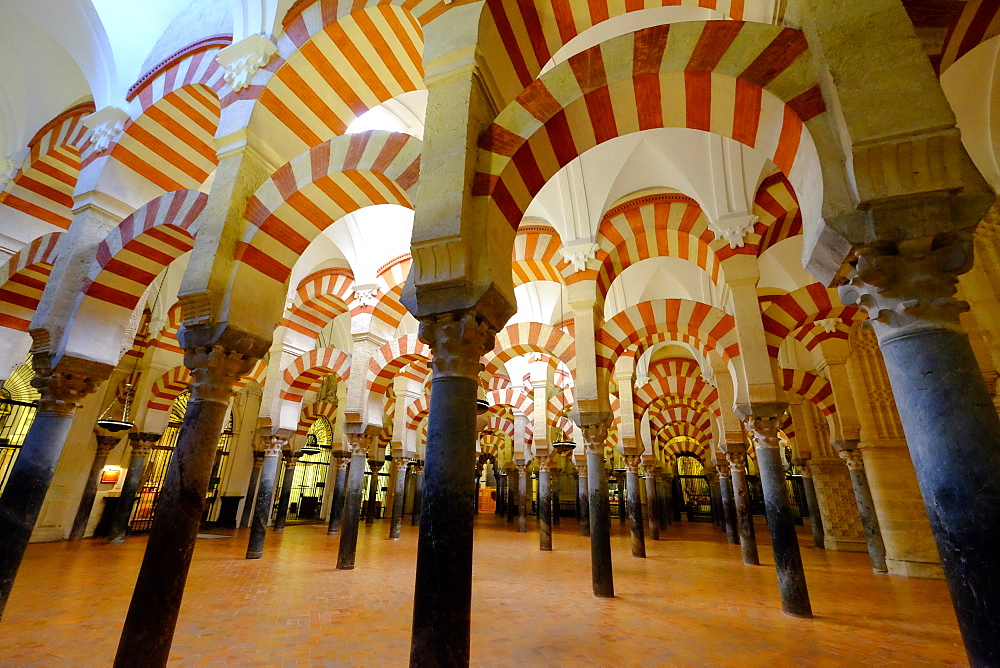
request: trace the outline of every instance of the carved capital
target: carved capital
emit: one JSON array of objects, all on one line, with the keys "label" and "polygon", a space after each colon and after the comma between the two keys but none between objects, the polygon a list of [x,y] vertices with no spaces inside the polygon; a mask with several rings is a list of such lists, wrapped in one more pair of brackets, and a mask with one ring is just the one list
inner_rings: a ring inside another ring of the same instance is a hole
[{"label": "carved capital", "polygon": [[254,450],[252,453],[254,464],[256,467],[262,464],[266,455],[265,451],[261,450]]},{"label": "carved capital", "polygon": [[261,68],[267,65],[277,51],[275,44],[265,37],[256,34],[250,36],[223,49],[218,52],[216,59],[225,71],[224,78],[227,84],[235,91],[239,91],[250,86],[250,82],[255,73]]},{"label": "carved capital", "polygon": [[107,456],[118,444],[122,439],[122,435],[113,435],[98,433],[96,433],[97,448],[96,452],[96,456]]},{"label": "carved capital", "polygon": [[370,469],[374,473],[378,473],[381,469],[385,462],[380,460],[369,460],[368,464]]},{"label": "carved capital", "polygon": [[803,478],[812,478],[811,471],[809,467],[809,460],[807,459],[798,458],[794,459],[792,463],[798,468]]},{"label": "carved capital", "polygon": [[760,417],[746,419],[746,427],[754,434],[757,449],[777,449],[779,445],[778,432],[780,428],[780,419],[776,417]]},{"label": "carved capital", "polygon": [[729,465],[727,460],[724,458],[717,463],[716,468],[716,472],[720,478],[727,478],[731,477],[731,469]]},{"label": "carved capital", "polygon": [[69,415],[79,408],[83,399],[95,391],[102,381],[108,377],[101,373],[91,373],[81,364],[58,364],[55,370],[50,367],[48,355],[40,354],[33,357],[32,362],[35,375],[30,384],[39,391],[38,411]]},{"label": "carved capital", "polygon": [[271,435],[263,437],[263,443],[265,450],[265,456],[281,457],[282,453],[287,447],[289,442],[289,438],[279,435]]},{"label": "carved capital", "polygon": [[157,433],[149,432],[130,432],[128,436],[131,449],[134,456],[144,456],[149,454],[154,446],[158,443],[162,435]]},{"label": "carved capital", "polygon": [[631,456],[624,456],[625,466],[628,472],[638,474],[639,467],[641,463],[641,459],[639,456],[629,455]]},{"label": "carved capital", "polygon": [[398,457],[393,459],[393,465],[398,475],[404,474],[409,464],[410,460],[409,458]]},{"label": "carved capital", "polygon": [[520,476],[526,476],[528,472],[529,468],[529,464],[518,464],[514,466]]},{"label": "carved capital", "polygon": [[588,453],[597,453],[603,455],[608,433],[608,424],[604,422],[594,424],[585,426],[581,428],[584,436],[585,446]]},{"label": "carved capital", "polygon": [[838,317],[814,320],[814,325],[827,333],[835,333],[837,326],[843,321]]},{"label": "carved capital", "polygon": [[93,144],[94,148],[98,153],[106,151],[112,143],[117,142],[123,133],[124,127],[130,118],[129,113],[124,109],[109,106],[101,109],[83,119],[84,125],[90,129],[89,141]]},{"label": "carved capital", "polygon": [[861,451],[844,449],[839,451],[839,455],[845,462],[849,470],[864,470],[864,464]]},{"label": "carved capital", "polygon": [[419,333],[419,338],[431,348],[433,355],[430,365],[434,373],[434,378],[460,377],[478,381],[479,373],[483,368],[481,357],[494,347],[494,334],[485,320],[471,310],[463,312],[451,312],[430,317],[421,321]]},{"label": "carved capital", "polygon": [[184,363],[192,374],[191,398],[201,400],[227,404],[233,395],[234,387],[241,377],[250,371],[258,359],[236,351],[230,350],[218,345],[192,347],[185,350]]},{"label": "carved capital", "polygon": [[586,270],[588,261],[595,259],[596,253],[599,249],[599,245],[595,243],[587,243],[561,247],[559,250],[564,260],[568,262],[572,267],[572,273],[580,272]]},{"label": "carved capital", "polygon": [[958,316],[969,309],[968,304],[955,298],[959,276],[971,268],[973,261],[972,233],[961,232],[900,242],[883,247],[861,249],[855,270],[848,278],[848,283],[839,288],[840,297],[846,305],[856,305],[865,310],[880,341],[900,335],[928,329],[961,329]]},{"label": "carved capital", "polygon": [[348,434],[346,435],[350,452],[352,456],[359,455],[367,455],[372,441],[372,436],[364,433],[358,433],[354,434]]},{"label": "carved capital", "polygon": [[375,284],[367,284],[361,285],[355,284],[352,289],[354,294],[356,306],[365,307],[375,306],[378,300],[377,296],[379,289],[379,285]]},{"label": "carved capital", "polygon": [[294,451],[284,450],[282,454],[285,463],[286,469],[294,469],[298,461],[302,456],[304,454],[300,451]]},{"label": "carved capital", "polygon": [[736,215],[720,218],[719,220],[710,222],[709,228],[715,235],[717,239],[723,239],[733,249],[745,246],[745,237],[752,232],[754,227],[759,220],[758,216],[752,215]]},{"label": "carved capital", "polygon": [[730,466],[731,472],[741,472],[745,473],[747,462],[747,456],[745,452],[726,452],[726,458]]}]

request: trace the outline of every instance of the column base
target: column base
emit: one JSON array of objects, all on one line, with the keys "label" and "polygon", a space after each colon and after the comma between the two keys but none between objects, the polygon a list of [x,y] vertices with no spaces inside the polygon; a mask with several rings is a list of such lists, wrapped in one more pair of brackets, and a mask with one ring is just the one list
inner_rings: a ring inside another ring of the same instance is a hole
[{"label": "column base", "polygon": [[938,563],[917,562],[900,560],[887,559],[888,571],[890,575],[908,577],[932,579],[944,579],[944,574],[942,566]]},{"label": "column base", "polygon": [[824,540],[825,548],[827,550],[847,552],[861,552],[868,553],[867,543],[863,540],[859,540],[839,538],[827,535]]}]

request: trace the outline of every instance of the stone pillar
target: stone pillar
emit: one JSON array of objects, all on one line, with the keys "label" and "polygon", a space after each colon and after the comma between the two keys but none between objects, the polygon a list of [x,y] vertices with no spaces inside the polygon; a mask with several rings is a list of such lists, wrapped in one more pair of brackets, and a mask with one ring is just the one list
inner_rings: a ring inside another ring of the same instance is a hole
[{"label": "stone pillar", "polygon": [[328,535],[338,535],[342,520],[344,507],[346,483],[350,459],[346,452],[340,451],[334,454],[332,465],[336,466],[336,477],[334,491],[331,506],[328,528]]},{"label": "stone pillar", "polygon": [[115,666],[164,665],[167,660],[199,527],[205,507],[205,499],[221,433],[224,426],[235,383],[251,369],[265,347],[236,333],[222,332],[221,338],[229,338],[248,352],[241,352],[217,343],[191,345],[196,342],[218,340],[219,334],[213,327],[199,327],[191,329],[181,328],[180,339],[185,351],[185,363],[192,375],[191,394],[176,446],[160,494],[156,513],[123,629],[115,661]]},{"label": "stone pillar", "polygon": [[845,462],[849,470],[856,502],[864,531],[869,554],[872,564],[873,571],[877,573],[887,573],[886,552],[879,525],[870,488],[865,471],[861,452],[856,449],[847,447],[853,443],[847,441],[844,448],[839,450],[839,455]]},{"label": "stone pillar", "polygon": [[713,523],[720,529],[725,531],[723,514],[720,510],[721,503],[720,499],[721,495],[718,472],[705,468],[705,476],[708,482],[710,495],[710,504]]},{"label": "stone pillar", "polygon": [[475,492],[469,472],[475,467],[477,431],[476,427],[478,379],[482,368],[481,357],[494,346],[494,336],[486,321],[473,311],[440,314],[421,320],[420,338],[430,346],[433,355],[430,365],[433,375],[426,447],[423,506],[417,554],[410,660],[411,665],[467,665],[469,660],[472,594],[473,530],[472,496]]},{"label": "stone pillar", "polygon": [[518,477],[518,522],[517,524],[519,533],[526,533],[527,529],[527,510],[530,503],[530,498],[528,488],[530,481],[528,474],[528,468],[527,464],[517,465]]},{"label": "stone pillar", "polygon": [[683,491],[681,485],[681,477],[675,472],[669,478],[669,490],[668,494],[669,504],[669,508],[674,521],[682,521]]},{"label": "stone pillar", "polygon": [[659,530],[659,516],[657,495],[656,488],[656,477],[653,465],[647,465],[645,469],[644,481],[646,489],[646,510],[649,538],[655,541],[660,541]]},{"label": "stone pillar", "polygon": [[773,415],[780,407],[772,407],[771,416],[755,416],[747,419],[747,428],[755,436],[757,460],[764,497],[783,611],[787,614],[804,617],[811,617],[812,613],[785,477],[785,472],[780,453],[778,440],[779,418]]},{"label": "stone pillar", "polygon": [[969,305],[955,298],[958,275],[968,271],[974,259],[971,232],[952,232],[859,250],[855,275],[840,290],[844,303],[859,305],[867,311],[881,349],[965,645],[971,665],[1000,664],[1000,615],[1000,578],[996,578],[996,556],[1000,551],[1000,534],[994,528],[1000,525],[1000,420],[959,316]]},{"label": "stone pillar", "polygon": [[254,504],[254,512],[246,555],[246,559],[258,559],[262,557],[265,537],[272,510],[272,500],[283,449],[288,446],[290,433],[280,432],[273,435],[268,434],[262,437],[264,448],[260,480]]},{"label": "stone pillar", "polygon": [[537,495],[539,530],[539,546],[541,551],[552,551],[551,525],[552,519],[552,499],[550,483],[550,471],[551,461],[549,457],[539,457],[538,462],[538,490]]},{"label": "stone pillar", "polygon": [[503,475],[494,467],[494,475],[496,482],[495,493],[496,497],[495,514],[505,516],[507,511],[506,504],[507,500],[506,493],[507,476]]},{"label": "stone pillar", "polygon": [[513,523],[515,515],[517,515],[517,489],[519,485],[519,477],[516,473],[517,469],[508,469],[505,488],[507,497],[506,506],[506,519],[508,523]]},{"label": "stone pillar", "polygon": [[409,460],[402,457],[397,457],[392,460],[396,475],[395,482],[395,487],[389,535],[389,539],[394,540],[400,540],[404,504],[405,500],[405,482],[406,482]]},{"label": "stone pillar", "polygon": [[0,502],[0,614],[1,618],[60,455],[62,451],[80,401],[95,390],[110,373],[92,363],[65,358],[55,370],[50,367],[47,354],[33,357],[35,375],[32,383],[41,393],[36,414],[11,471]]},{"label": "stone pillar", "polygon": [[109,454],[121,440],[123,435],[96,433],[97,447],[91,469],[80,502],[68,540],[78,540],[83,538],[86,529],[96,496],[98,483]]},{"label": "stone pillar", "polygon": [[646,558],[644,531],[642,517],[642,507],[638,473],[640,462],[640,456],[625,456],[627,472],[626,510],[629,522],[631,550],[632,557]]},{"label": "stone pillar", "polygon": [[550,485],[551,495],[550,506],[551,524],[557,527],[560,523],[560,495],[559,491],[560,483],[560,477],[562,469],[558,467],[552,467],[550,470]]},{"label": "stone pillar", "polygon": [[657,471],[654,474],[656,488],[657,510],[659,517],[659,523],[662,529],[666,529],[672,521],[668,505],[668,493],[669,485],[665,482],[666,474]]},{"label": "stone pillar", "polygon": [[590,537],[590,507],[588,493],[588,472],[586,467],[577,467],[578,486],[577,501],[581,536]]},{"label": "stone pillar", "polygon": [[749,490],[746,478],[746,445],[741,443],[726,443],[726,458],[729,464],[732,482],[737,531],[741,548],[744,565],[760,565],[756,541],[754,524]]},{"label": "stone pillar", "polygon": [[341,523],[341,534],[338,552],[337,570],[349,570],[354,569],[358,534],[360,522],[365,465],[369,448],[373,437],[367,434],[355,434],[347,434],[351,455],[347,483],[346,495]]},{"label": "stone pillar", "polygon": [[590,512],[591,553],[592,565],[592,579],[594,595],[603,598],[614,598],[614,590],[610,536],[611,523],[610,514],[610,504],[606,471],[604,463],[604,450],[608,429],[607,422],[582,427],[586,444],[588,492]]},{"label": "stone pillar", "polygon": [[419,464],[414,466],[414,479],[413,483],[414,487],[413,508],[411,519],[411,526],[419,526],[422,502],[423,485],[424,477],[423,463],[422,460]]},{"label": "stone pillar", "polygon": [[110,527],[107,542],[111,544],[120,544],[124,542],[132,512],[140,486],[142,476],[146,461],[154,445],[159,441],[161,434],[145,432],[137,433],[133,432],[128,434],[131,448],[131,453],[128,466]]},{"label": "stone pillar", "polygon": [[737,518],[731,469],[727,460],[722,458],[717,467],[717,472],[719,480],[724,526],[729,544],[734,545],[740,544]]},{"label": "stone pillar", "polygon": [[627,473],[621,470],[616,476],[618,492],[618,517],[620,525],[624,525],[627,521]]},{"label": "stone pillar", "polygon": [[302,456],[302,451],[286,451],[284,454],[284,473],[282,478],[282,482],[276,516],[272,528],[274,532],[283,532],[286,524],[287,516],[290,500],[295,470],[298,460]]},{"label": "stone pillar", "polygon": [[257,487],[259,482],[261,469],[264,461],[264,452],[255,450],[253,453],[253,463],[249,479],[242,512],[239,524],[239,528],[246,528],[250,526],[256,493]]},{"label": "stone pillar", "polygon": [[368,501],[366,507],[366,513],[365,524],[373,524],[376,518],[377,508],[377,493],[380,485],[379,476],[379,472],[385,462],[377,460],[369,460],[370,475]]},{"label": "stone pillar", "polygon": [[862,552],[867,550],[863,530],[858,512],[848,471],[844,463],[838,458],[813,456],[809,464],[817,499],[817,504],[824,530],[824,547],[829,550]]},{"label": "stone pillar", "polygon": [[808,460],[799,460],[795,463],[799,468],[802,474],[803,484],[814,541],[817,547],[825,550],[824,531],[823,524],[818,505],[815,487],[809,465]]}]

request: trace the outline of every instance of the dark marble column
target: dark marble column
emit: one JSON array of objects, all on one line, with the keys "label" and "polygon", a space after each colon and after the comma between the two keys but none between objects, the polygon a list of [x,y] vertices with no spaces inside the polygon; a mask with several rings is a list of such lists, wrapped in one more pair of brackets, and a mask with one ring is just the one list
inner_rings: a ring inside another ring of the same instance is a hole
[{"label": "dark marble column", "polygon": [[625,458],[627,470],[626,474],[627,480],[626,507],[629,523],[631,551],[633,557],[646,558],[641,497],[639,483],[638,470],[641,459],[637,456],[628,456]]},{"label": "dark marble column", "polygon": [[808,464],[808,460],[802,459],[797,459],[794,463],[799,469],[802,475],[803,484],[810,522],[815,544],[819,549],[825,549],[825,535],[814,484],[810,469]]},{"label": "dark marble column", "polygon": [[451,666],[468,665],[470,659],[473,549],[472,479],[469,474],[475,465],[478,377],[482,368],[481,357],[494,346],[494,336],[485,320],[472,311],[461,313],[448,313],[421,321],[420,338],[430,346],[433,355],[430,365],[433,374],[426,446],[424,496],[417,554],[410,659],[410,666]]},{"label": "dark marble column", "polygon": [[551,500],[550,504],[551,512],[551,524],[557,527],[560,523],[560,497],[559,488],[562,469],[558,467],[550,468],[550,480]]},{"label": "dark marble column", "polygon": [[618,517],[620,525],[624,525],[627,521],[627,475],[625,471],[618,471],[616,475],[617,479],[618,499]]},{"label": "dark marble column", "polygon": [[205,507],[205,499],[221,433],[224,426],[235,383],[248,372],[270,343],[227,332],[221,334],[245,349],[241,352],[216,344],[200,344],[201,341],[217,340],[218,331],[210,327],[181,328],[180,341],[185,350],[185,364],[192,374],[191,393],[184,419],[160,494],[156,513],[123,629],[115,661],[115,666],[158,665],[166,664],[198,531]]},{"label": "dark marble column", "polygon": [[658,506],[656,488],[656,478],[653,465],[649,464],[645,469],[644,483],[645,483],[647,503],[646,504],[646,510],[649,539],[656,541],[660,541],[659,529]]},{"label": "dark marble column", "polygon": [[273,525],[273,531],[278,532],[283,532],[286,523],[293,483],[295,470],[298,460],[302,455],[301,451],[287,451],[283,453],[284,461],[284,470],[276,516]]},{"label": "dark marble column", "polygon": [[142,476],[148,456],[155,444],[159,441],[161,434],[145,432],[139,433],[134,432],[129,434],[131,453],[128,466],[121,490],[118,503],[111,521],[107,542],[111,544],[120,544],[124,542],[127,532],[133,509],[140,486]]},{"label": "dark marble column", "polygon": [[507,500],[506,501],[506,519],[507,523],[513,523],[514,518],[517,514],[517,490],[519,483],[519,476],[516,468],[508,470],[505,487]]},{"label": "dark marble column", "polygon": [[538,494],[539,544],[541,551],[552,551],[552,544],[551,526],[552,500],[550,482],[550,459],[542,456],[538,461]]},{"label": "dark marble column", "polygon": [[495,514],[503,516],[506,515],[506,492],[505,488],[507,480],[506,475],[501,475],[500,472],[494,469],[494,473],[496,481],[495,493],[496,497]]},{"label": "dark marble column", "polygon": [[246,555],[246,559],[258,559],[262,557],[265,538],[272,511],[272,499],[274,492],[283,449],[288,446],[290,434],[283,432],[274,435],[270,434],[270,428],[266,428],[261,436],[262,444],[264,448],[260,479],[254,504],[254,511]]},{"label": "dark marble column", "polygon": [[668,502],[669,509],[674,521],[680,522],[682,518],[682,509],[684,498],[679,474],[674,473],[670,475],[668,498]]},{"label": "dark marble column", "polygon": [[479,493],[482,476],[481,470],[477,470],[474,481],[475,492],[472,499],[473,511],[474,515],[479,513]]},{"label": "dark marble column", "polygon": [[760,563],[755,534],[755,530],[750,497],[746,476],[746,445],[742,443],[727,443],[726,448],[726,457],[730,465],[737,527],[744,565],[759,565]]},{"label": "dark marble column", "polygon": [[655,473],[656,494],[658,509],[660,526],[663,531],[668,527],[672,520],[671,514],[669,512],[669,505],[668,496],[669,484],[663,482],[666,476],[661,472]]},{"label": "dark marble column", "polygon": [[604,462],[604,450],[607,437],[608,426],[606,422],[582,427],[586,445],[588,493],[590,520],[592,575],[593,592],[596,597],[609,598],[614,597],[614,589],[610,535],[611,526],[609,490]]},{"label": "dark marble column", "polygon": [[[840,290],[844,303],[857,304],[867,311],[879,343],[935,540],[970,663],[975,666],[1000,665],[1000,579],[997,575],[997,556],[1000,552],[1000,453],[1000,419],[958,315],[970,307],[955,298],[958,275],[970,269],[973,261],[972,233],[962,232],[859,249],[855,275]],[[930,215],[961,216],[962,208],[943,206],[931,213],[928,204],[921,205]]]},{"label": "dark marble column", "polygon": [[770,415],[752,417],[747,420],[747,427],[754,435],[756,442],[755,448],[763,492],[783,611],[787,614],[804,617],[812,617],[812,612],[786,482],[786,477],[778,442],[779,416],[784,408],[781,404],[765,408]]},{"label": "dark marble column", "polygon": [[414,486],[413,509],[411,520],[411,526],[419,526],[421,513],[423,485],[424,478],[423,463],[422,462],[414,466]]},{"label": "dark marble column", "polygon": [[404,504],[405,500],[405,485],[409,464],[409,459],[401,457],[392,459],[396,474],[392,513],[389,534],[389,539],[394,540],[400,540]]},{"label": "dark marble column", "polygon": [[720,509],[721,505],[720,500],[721,493],[718,475],[715,470],[710,470],[706,468],[705,474],[709,487],[710,503],[712,519],[713,523],[719,528],[724,531],[724,527],[723,514]]},{"label": "dark marble column", "polygon": [[577,500],[579,516],[581,536],[590,537],[590,506],[588,492],[588,472],[586,466],[578,466],[578,493]]},{"label": "dark marble column", "polygon": [[373,524],[377,513],[377,495],[380,485],[379,473],[382,467],[385,462],[380,460],[369,460],[370,476],[369,482],[368,499],[366,506],[365,524]]},{"label": "dark marble column", "polygon": [[350,458],[348,452],[338,451],[333,454],[331,466],[336,466],[336,480],[331,505],[328,529],[328,535],[338,535],[342,520],[345,500],[346,483]]},{"label": "dark marble column", "polygon": [[374,437],[369,434],[347,434],[351,454],[344,506],[342,516],[337,568],[341,570],[352,570],[355,564],[357,542],[361,516],[365,466],[369,448]]},{"label": "dark marble column", "polygon": [[97,487],[109,454],[121,440],[123,435],[96,433],[97,447],[91,469],[86,482],[85,486],[68,540],[78,540],[83,538],[96,497]]},{"label": "dark marble column", "polygon": [[254,503],[256,496],[256,492],[260,477],[260,473],[264,460],[264,452],[256,449],[253,453],[253,463],[249,479],[242,512],[239,524],[239,528],[247,528],[250,524],[252,520]]},{"label": "dark marble column", "polygon": [[740,544],[734,495],[734,489],[731,478],[731,469],[727,460],[723,456],[717,466],[721,497],[721,501],[724,520],[724,526],[729,544],[736,545]]},{"label": "dark marble column", "polygon": [[518,521],[517,525],[519,534],[527,532],[527,521],[528,507],[530,504],[529,486],[530,482],[527,465],[517,465],[518,477]]},{"label": "dark marble column", "polygon": [[1,618],[45,497],[80,401],[95,390],[100,383],[110,375],[110,371],[97,364],[65,358],[56,370],[51,368],[48,355],[34,355],[33,360],[35,376],[31,384],[41,392],[36,414],[11,471],[0,501],[0,614]]},{"label": "dark marble column", "polygon": [[[854,448],[846,447],[842,449],[838,448],[840,457],[846,462],[849,470],[856,501],[862,523],[873,571],[877,573],[887,573],[886,551],[865,470],[861,452]],[[857,442],[846,442],[845,445],[857,445]]]}]

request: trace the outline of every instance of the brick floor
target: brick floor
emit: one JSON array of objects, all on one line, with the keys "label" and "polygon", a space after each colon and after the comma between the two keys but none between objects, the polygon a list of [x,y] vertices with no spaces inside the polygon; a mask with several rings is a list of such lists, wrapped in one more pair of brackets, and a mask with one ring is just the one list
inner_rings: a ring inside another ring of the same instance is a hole
[{"label": "brick floor", "polygon": [[[935,665],[966,662],[944,582],[872,575],[866,555],[820,551],[800,536],[815,617],[810,622],[782,616],[765,527],[759,527],[762,567],[743,567],[738,547],[726,545],[724,536],[710,525],[674,524],[663,541],[647,543],[647,560],[631,558],[626,532],[613,521],[616,599],[596,599],[591,595],[588,539],[580,538],[575,520],[566,518],[554,531],[554,552],[539,552],[537,533],[520,534],[493,514],[477,518],[472,636],[473,665],[614,665]],[[264,559],[245,561],[246,531],[231,539],[199,540],[171,656],[173,665],[398,666],[407,663],[417,529],[404,525],[402,541],[386,541],[387,522],[361,528],[356,570],[335,571],[337,540],[318,525],[290,526],[283,535],[269,535]],[[4,665],[108,665],[112,659],[146,541],[131,537],[123,547],[96,541],[31,545],[0,628],[0,662]]]}]

